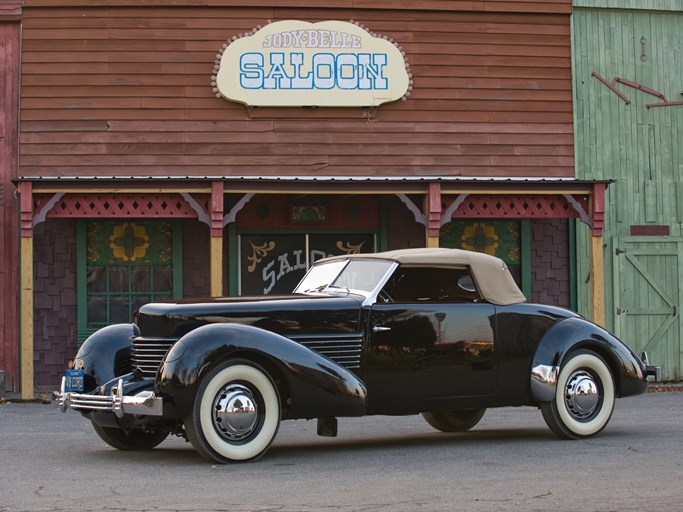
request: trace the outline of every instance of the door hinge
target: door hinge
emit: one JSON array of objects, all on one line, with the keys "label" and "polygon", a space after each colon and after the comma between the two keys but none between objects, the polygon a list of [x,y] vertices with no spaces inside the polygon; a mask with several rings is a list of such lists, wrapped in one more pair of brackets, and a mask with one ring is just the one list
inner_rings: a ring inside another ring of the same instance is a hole
[{"label": "door hinge", "polygon": [[617,307],[616,310],[616,314],[619,315],[624,314],[628,312],[628,309],[626,308]]},{"label": "door hinge", "polygon": [[627,253],[627,251],[625,250],[619,249],[621,248],[616,248],[615,251],[615,255],[618,256],[621,254]]}]

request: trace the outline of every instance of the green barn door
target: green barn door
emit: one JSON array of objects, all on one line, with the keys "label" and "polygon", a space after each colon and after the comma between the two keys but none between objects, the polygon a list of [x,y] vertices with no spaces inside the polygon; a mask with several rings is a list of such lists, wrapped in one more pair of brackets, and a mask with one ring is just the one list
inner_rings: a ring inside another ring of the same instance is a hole
[{"label": "green barn door", "polygon": [[615,249],[613,270],[614,274],[615,334],[639,355],[643,351],[647,351],[650,356],[651,363],[662,366],[664,380],[681,380],[680,306],[683,278],[681,251],[683,247],[683,240],[668,237],[664,239],[653,237],[642,238],[632,237],[619,239],[615,237],[614,242]]}]

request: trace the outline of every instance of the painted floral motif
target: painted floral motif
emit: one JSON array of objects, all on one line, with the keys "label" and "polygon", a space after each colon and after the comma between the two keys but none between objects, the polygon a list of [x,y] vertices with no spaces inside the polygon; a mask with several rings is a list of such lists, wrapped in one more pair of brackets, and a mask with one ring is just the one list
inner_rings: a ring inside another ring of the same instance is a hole
[{"label": "painted floral motif", "polygon": [[256,267],[268,253],[274,249],[276,245],[274,241],[269,241],[271,242],[266,242],[260,245],[256,245],[252,242],[250,242],[252,249],[252,255],[247,257],[247,260],[251,262],[248,268],[248,272],[253,273]]},{"label": "painted floral motif", "polygon": [[483,223],[475,223],[465,227],[461,239],[462,248],[473,251],[482,252],[491,255],[495,255],[500,243],[498,235],[494,226]]},{"label": "painted floral motif", "polygon": [[114,226],[112,233],[109,237],[110,242],[109,246],[112,252],[114,258],[128,262],[135,262],[136,260],[144,258],[150,246],[149,241],[149,237],[144,226],[133,223],[125,223]]},{"label": "painted floral motif", "polygon": [[366,241],[361,242],[360,244],[354,245],[348,240],[345,245],[341,240],[336,242],[336,247],[344,254],[360,254],[362,248]]}]

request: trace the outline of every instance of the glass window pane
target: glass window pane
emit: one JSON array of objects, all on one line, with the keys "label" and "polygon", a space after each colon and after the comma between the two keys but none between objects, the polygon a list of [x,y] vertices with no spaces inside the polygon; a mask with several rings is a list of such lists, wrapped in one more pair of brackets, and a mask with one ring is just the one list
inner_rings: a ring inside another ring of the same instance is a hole
[{"label": "glass window pane", "polygon": [[91,267],[87,267],[86,271],[87,275],[87,287],[88,293],[102,293],[106,292],[106,285],[107,271],[106,267],[97,267],[93,266]]},{"label": "glass window pane", "polygon": [[120,292],[127,292],[129,289],[129,283],[128,276],[129,268],[126,266],[111,266],[109,269],[109,291],[113,293]]},{"label": "glass window pane", "polygon": [[127,296],[110,296],[109,300],[110,316],[109,322],[114,323],[126,323],[130,321],[129,306],[129,301]]},{"label": "glass window pane", "polygon": [[147,266],[142,266],[140,267],[135,267],[131,269],[131,290],[134,292],[146,292],[151,291],[151,268]]},{"label": "glass window pane", "polygon": [[154,268],[154,285],[153,289],[155,292],[159,292],[172,293],[172,267],[168,266],[160,266]]},{"label": "glass window pane", "polygon": [[107,298],[104,296],[89,296],[87,302],[88,320],[88,324],[101,323],[107,323]]}]

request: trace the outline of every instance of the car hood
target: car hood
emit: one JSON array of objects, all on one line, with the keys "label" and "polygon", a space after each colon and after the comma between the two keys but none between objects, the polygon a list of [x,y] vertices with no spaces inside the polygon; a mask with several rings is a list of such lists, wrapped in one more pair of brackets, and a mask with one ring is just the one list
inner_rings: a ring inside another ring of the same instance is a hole
[{"label": "car hood", "polygon": [[360,313],[363,297],[353,295],[341,296],[292,294],[273,296],[250,296],[163,303],[152,303],[142,306],[136,314],[136,322],[143,337],[179,338],[188,332],[200,326],[215,323],[238,323],[254,326],[286,336],[301,334],[360,332]]}]

